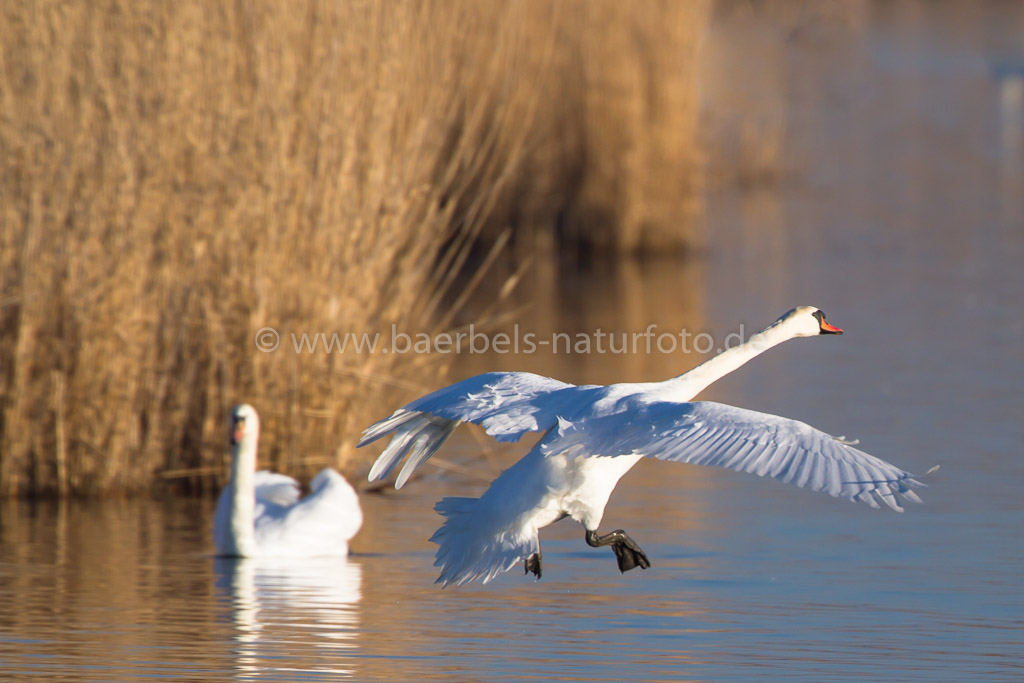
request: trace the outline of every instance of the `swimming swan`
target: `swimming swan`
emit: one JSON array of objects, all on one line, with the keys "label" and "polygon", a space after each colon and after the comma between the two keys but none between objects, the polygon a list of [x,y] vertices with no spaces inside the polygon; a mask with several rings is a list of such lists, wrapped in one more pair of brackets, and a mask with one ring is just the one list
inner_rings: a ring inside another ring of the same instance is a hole
[{"label": "swimming swan", "polygon": [[686,373],[663,382],[578,386],[525,372],[481,374],[415,400],[365,430],[359,447],[395,431],[395,435],[368,473],[371,481],[387,477],[406,454],[410,454],[394,485],[401,489],[415,469],[437,451],[461,422],[474,422],[499,441],[518,441],[527,431],[545,432],[531,451],[494,480],[480,498],[447,497],[434,508],[447,519],[430,540],[439,545],[434,564],[442,569],[437,582],[445,586],[479,579],[485,583],[521,562],[537,577],[541,577],[540,529],[567,516],[581,522],[589,546],[611,545],[621,571],[651,566],[641,547],[622,529],[601,535],[597,533],[608,499],[619,480],[643,457],[727,468],[773,478],[879,508],[878,501],[901,512],[900,498],[922,502],[910,487],[923,485],[908,473],[802,422],[712,402],[690,402],[700,391],[768,349],[792,338],[843,333],[817,308],[804,306],[791,310],[743,344],[727,350]]},{"label": "swimming swan", "polygon": [[287,475],[255,470],[259,423],[258,414],[252,406],[244,404],[234,407],[231,416],[232,463],[230,484],[221,492],[215,512],[213,534],[217,555],[240,557],[289,557],[342,556],[348,554],[348,542],[361,528],[363,516],[356,492],[340,474],[329,468],[323,469],[312,481],[310,494],[299,501],[299,484]]}]

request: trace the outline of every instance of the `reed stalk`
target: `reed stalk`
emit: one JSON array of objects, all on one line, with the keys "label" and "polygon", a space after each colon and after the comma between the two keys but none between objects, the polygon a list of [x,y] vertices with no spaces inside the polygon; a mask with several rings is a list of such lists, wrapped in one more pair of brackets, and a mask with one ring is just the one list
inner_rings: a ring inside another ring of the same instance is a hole
[{"label": "reed stalk", "polygon": [[[433,331],[459,273],[474,270],[480,249],[511,229],[514,242],[557,224],[574,240],[625,249],[688,244],[694,233],[692,60],[708,3],[653,3],[626,10],[613,2],[276,2],[38,0],[2,4],[0,20],[0,494],[128,494],[170,480],[200,491],[223,484],[227,412],[234,402],[252,402],[262,414],[261,465],[307,477],[314,462],[354,467],[352,446],[361,428],[392,408],[397,387],[428,387],[445,368],[445,358],[424,360],[388,353],[295,353],[289,332]],[[256,333],[267,326],[281,332],[281,346],[269,354],[256,349]]]}]

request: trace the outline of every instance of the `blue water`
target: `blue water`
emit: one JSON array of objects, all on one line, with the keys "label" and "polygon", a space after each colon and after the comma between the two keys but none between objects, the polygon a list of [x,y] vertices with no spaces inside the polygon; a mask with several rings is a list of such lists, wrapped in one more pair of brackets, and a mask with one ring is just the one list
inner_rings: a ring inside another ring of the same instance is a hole
[{"label": "blue water", "polygon": [[[514,305],[532,305],[518,323],[567,331],[688,327],[720,340],[737,329],[756,330],[795,304],[820,305],[845,335],[785,343],[711,388],[704,397],[795,418],[861,441],[861,448],[914,472],[942,465],[904,515],[871,509],[751,476],[644,461],[622,481],[607,509],[603,529],[626,528],[646,550],[654,566],[619,575],[610,550],[586,547],[580,526],[564,520],[543,532],[544,579],[513,571],[484,586],[438,589],[429,536],[440,523],[431,506],[445,494],[472,495],[526,446],[503,447],[481,459],[482,439],[463,428],[441,455],[469,473],[432,469],[397,494],[362,493],[366,522],[349,559],[288,564],[214,560],[209,536],[213,501],[184,499],[51,503],[0,502],[0,678],[5,680],[540,681],[838,680],[945,681],[1024,679],[1024,214],[1024,94],[1018,104],[1013,71],[996,66],[1024,59],[1024,15],[1012,5],[904,3],[868,3],[863,20],[788,33],[769,24],[756,28],[775,51],[770,67],[784,99],[782,137],[788,169],[784,176],[708,191],[708,254],[694,260],[605,264],[571,272],[543,260]],[[527,369],[582,383],[653,378],[679,373],[701,360],[697,355],[572,356],[534,355],[458,358],[453,377],[493,368]],[[755,117],[772,107],[755,99],[730,115]],[[740,57],[753,43],[732,41]]]},{"label": "blue water", "polygon": [[[1020,597],[1022,508],[1014,497],[960,483],[956,468],[933,480],[925,502],[902,515],[860,507],[755,478],[651,462],[631,473],[613,497],[605,522],[629,529],[654,562],[651,570],[618,574],[611,551],[586,547],[579,526],[563,521],[544,533],[545,575],[540,582],[514,571],[485,586],[438,589],[427,537],[438,522],[429,509],[435,497],[475,485],[442,474],[414,482],[400,495],[363,495],[368,524],[349,558],[287,563],[217,560],[207,555],[211,505],[188,500],[3,507],[4,560],[0,565],[0,662],[5,678],[70,676],[74,680],[215,679],[414,681],[419,680],[733,680],[757,677],[812,680],[932,680],[1011,679],[1024,675],[1024,600]],[[451,448],[457,458],[474,445],[462,439]]]}]

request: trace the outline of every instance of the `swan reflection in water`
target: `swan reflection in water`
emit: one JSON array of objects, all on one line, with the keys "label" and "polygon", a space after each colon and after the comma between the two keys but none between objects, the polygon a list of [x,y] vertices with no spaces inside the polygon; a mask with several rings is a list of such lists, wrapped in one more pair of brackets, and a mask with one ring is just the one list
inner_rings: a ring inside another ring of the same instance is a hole
[{"label": "swan reflection in water", "polygon": [[360,619],[359,605],[362,595],[362,567],[346,557],[323,557],[298,560],[277,558],[215,558],[217,594],[229,601],[234,631],[236,669],[241,680],[278,675],[282,671],[316,673],[346,678],[354,677],[351,655],[355,652]]}]

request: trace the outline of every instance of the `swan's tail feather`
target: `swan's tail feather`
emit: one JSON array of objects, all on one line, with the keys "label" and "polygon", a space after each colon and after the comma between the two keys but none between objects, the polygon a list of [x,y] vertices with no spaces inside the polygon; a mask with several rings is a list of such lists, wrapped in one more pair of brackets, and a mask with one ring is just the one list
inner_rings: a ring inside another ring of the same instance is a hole
[{"label": "swan's tail feather", "polygon": [[482,506],[478,498],[446,497],[436,504],[435,510],[447,519],[429,540],[438,545],[434,565],[442,569],[436,582],[445,587],[451,584],[459,585],[476,579],[486,583],[498,575],[512,568],[539,550],[539,537],[536,530],[516,529],[515,525],[500,520]]}]

